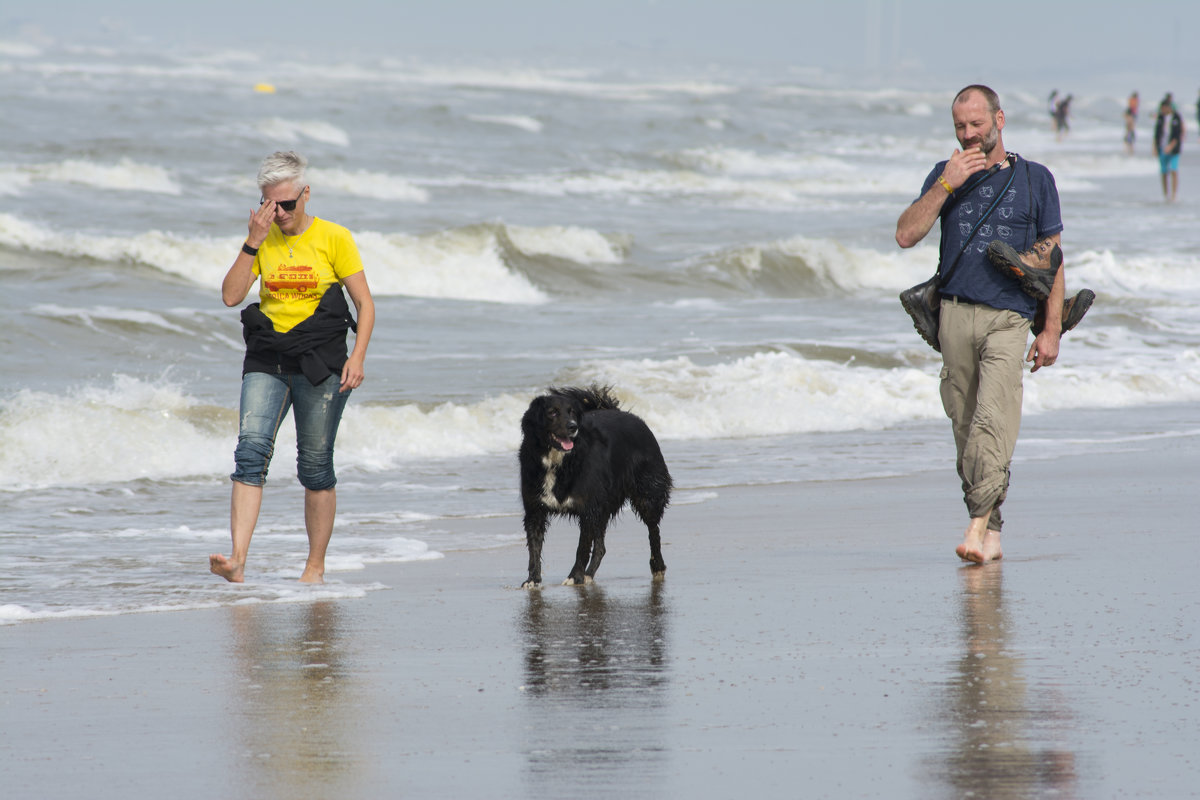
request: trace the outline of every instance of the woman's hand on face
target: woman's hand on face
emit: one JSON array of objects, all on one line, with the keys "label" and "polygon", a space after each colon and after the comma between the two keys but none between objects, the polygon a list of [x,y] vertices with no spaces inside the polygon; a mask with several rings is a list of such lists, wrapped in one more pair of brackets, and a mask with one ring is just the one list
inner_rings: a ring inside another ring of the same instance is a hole
[{"label": "woman's hand on face", "polygon": [[267,237],[275,217],[276,205],[275,201],[267,199],[257,210],[251,213],[248,224],[248,235],[247,240],[251,247],[260,247]]}]

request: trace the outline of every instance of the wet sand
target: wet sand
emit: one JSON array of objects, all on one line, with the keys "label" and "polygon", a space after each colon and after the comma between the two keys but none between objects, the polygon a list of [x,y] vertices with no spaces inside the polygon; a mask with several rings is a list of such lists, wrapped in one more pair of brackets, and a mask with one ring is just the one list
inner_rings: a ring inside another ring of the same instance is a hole
[{"label": "wet sand", "polygon": [[[261,798],[508,798],[575,794],[606,797],[1177,798],[1200,792],[1200,585],[1192,566],[1200,552],[1191,518],[1200,436],[1128,445],[1121,453],[1018,464],[1008,504],[1002,563],[964,566],[953,554],[965,521],[952,470],[923,477],[722,489],[715,500],[670,508],[664,524],[666,582],[650,581],[644,530],[628,515],[610,532],[608,553],[595,586],[522,591],[524,547],[447,554],[441,561],[382,566],[332,579],[390,586],[357,599],[30,623],[0,629],[0,782],[10,798],[165,796]],[[547,581],[566,576],[574,549],[574,530],[561,520],[550,531],[545,560]],[[486,532],[518,531],[518,517],[456,522]]]}]

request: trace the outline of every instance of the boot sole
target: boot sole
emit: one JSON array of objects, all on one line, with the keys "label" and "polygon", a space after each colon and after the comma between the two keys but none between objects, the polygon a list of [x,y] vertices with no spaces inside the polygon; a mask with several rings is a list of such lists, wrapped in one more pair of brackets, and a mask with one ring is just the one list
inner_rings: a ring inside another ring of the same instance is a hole
[{"label": "boot sole", "polygon": [[987,253],[990,262],[996,267],[1020,281],[1022,290],[1039,300],[1045,300],[1049,295],[1062,260],[1061,248],[1056,244],[1050,256],[1051,268],[1047,270],[1028,266],[1021,260],[1020,255],[1012,246],[1000,240],[994,240],[988,244]]},{"label": "boot sole", "polygon": [[[1061,335],[1077,326],[1092,305],[1095,299],[1095,293],[1089,289],[1082,289],[1074,296],[1064,301],[1064,308]],[[1035,336],[1042,331],[1042,315],[1040,311],[1032,331]]]}]

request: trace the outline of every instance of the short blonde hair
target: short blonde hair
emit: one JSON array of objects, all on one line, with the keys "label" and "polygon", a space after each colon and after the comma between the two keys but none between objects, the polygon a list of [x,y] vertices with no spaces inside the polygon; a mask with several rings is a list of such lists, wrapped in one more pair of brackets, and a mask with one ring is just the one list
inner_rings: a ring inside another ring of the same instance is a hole
[{"label": "short blonde hair", "polygon": [[257,178],[258,186],[261,190],[269,186],[289,182],[299,186],[305,183],[305,173],[308,162],[306,158],[294,151],[278,151],[266,157],[261,163]]}]

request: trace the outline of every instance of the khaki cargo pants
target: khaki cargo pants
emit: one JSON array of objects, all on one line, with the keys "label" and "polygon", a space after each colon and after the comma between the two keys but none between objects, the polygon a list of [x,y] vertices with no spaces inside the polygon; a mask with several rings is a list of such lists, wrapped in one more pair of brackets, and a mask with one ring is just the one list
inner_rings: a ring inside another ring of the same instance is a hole
[{"label": "khaki cargo pants", "polygon": [[1016,312],[942,298],[939,336],[943,358],[940,391],[944,409],[952,424],[957,453],[957,470],[962,482],[965,503],[971,518],[989,516],[989,530],[1000,531],[1003,523],[999,509],[1005,498],[1009,482],[1009,470],[1020,427],[1023,392],[1022,385],[1026,344],[1031,323]]}]

